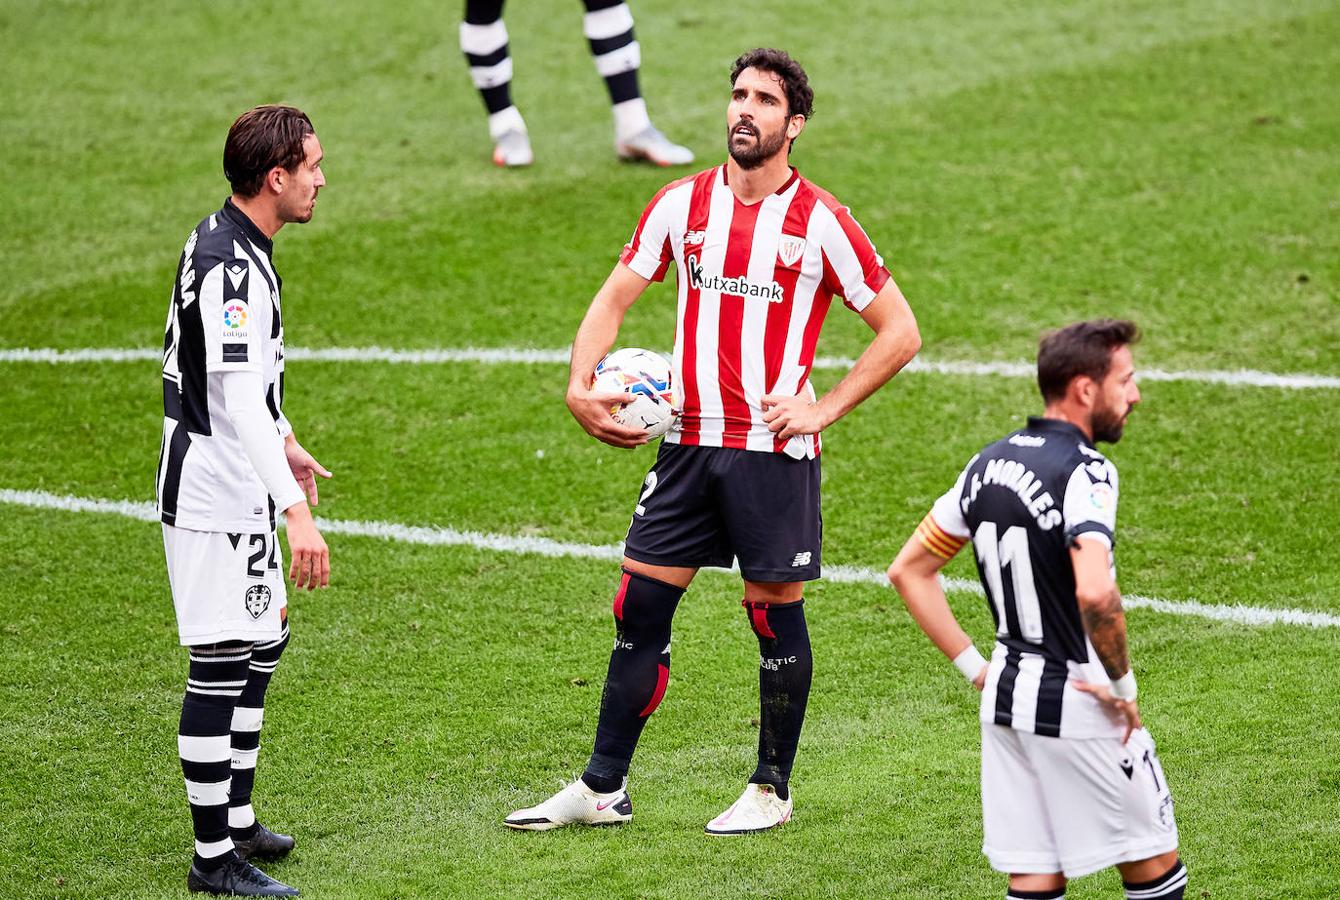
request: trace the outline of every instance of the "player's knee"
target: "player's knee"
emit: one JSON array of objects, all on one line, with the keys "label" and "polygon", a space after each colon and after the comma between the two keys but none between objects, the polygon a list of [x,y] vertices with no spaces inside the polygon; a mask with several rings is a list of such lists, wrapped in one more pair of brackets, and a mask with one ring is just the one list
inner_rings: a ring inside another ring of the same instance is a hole
[{"label": "player's knee", "polygon": [[668,631],[679,601],[685,593],[685,589],[624,569],[613,603],[613,613],[619,631],[638,630]]}]

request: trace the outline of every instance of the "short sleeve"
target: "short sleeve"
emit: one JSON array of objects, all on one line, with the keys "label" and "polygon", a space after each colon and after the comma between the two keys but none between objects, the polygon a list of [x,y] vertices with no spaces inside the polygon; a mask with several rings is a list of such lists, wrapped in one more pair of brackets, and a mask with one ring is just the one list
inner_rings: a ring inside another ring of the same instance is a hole
[{"label": "short sleeve", "polygon": [[261,340],[263,328],[251,299],[252,281],[261,277],[253,270],[250,260],[234,258],[221,262],[208,271],[203,280],[199,300],[208,372],[247,371],[262,372]]},{"label": "short sleeve", "polygon": [[974,456],[960,474],[953,486],[936,500],[929,514],[922,520],[917,529],[917,537],[925,548],[945,559],[951,559],[970,538],[970,530],[962,511],[961,498],[968,471],[978,458]]},{"label": "short sleeve", "polygon": [[642,277],[652,281],[662,281],[673,257],[670,235],[670,204],[666,201],[667,191],[662,190],[646,207],[632,236],[620,255],[620,262]]},{"label": "short sleeve", "polygon": [[1095,538],[1111,548],[1115,541],[1115,529],[1118,500],[1118,481],[1116,469],[1109,461],[1100,459],[1080,463],[1073,471],[1067,483],[1063,504],[1063,519],[1067,543],[1071,543],[1082,535]]},{"label": "short sleeve", "polygon": [[890,279],[891,275],[870,239],[845,206],[838,206],[829,210],[831,221],[823,232],[822,243],[825,283],[829,290],[845,298],[847,305],[859,312],[867,306]]}]

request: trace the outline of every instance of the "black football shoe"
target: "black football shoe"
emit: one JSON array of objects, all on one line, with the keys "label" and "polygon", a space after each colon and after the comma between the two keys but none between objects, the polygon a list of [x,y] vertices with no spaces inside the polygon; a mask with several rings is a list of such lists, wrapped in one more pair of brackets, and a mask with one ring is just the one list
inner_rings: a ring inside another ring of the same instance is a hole
[{"label": "black football shoe", "polygon": [[299,890],[270,877],[245,860],[234,856],[220,868],[207,872],[201,872],[193,864],[188,873],[187,885],[190,892],[223,895],[271,897],[299,897]]},{"label": "black football shoe", "polygon": [[243,859],[256,859],[266,861],[278,860],[286,855],[295,848],[295,839],[289,835],[276,834],[257,822],[255,834],[249,839],[243,840],[234,837],[233,841],[236,852]]}]

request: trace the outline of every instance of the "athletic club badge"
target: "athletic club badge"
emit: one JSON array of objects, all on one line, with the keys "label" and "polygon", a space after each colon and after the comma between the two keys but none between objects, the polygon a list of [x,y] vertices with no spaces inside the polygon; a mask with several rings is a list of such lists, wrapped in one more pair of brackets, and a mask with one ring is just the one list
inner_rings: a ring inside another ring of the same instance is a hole
[{"label": "athletic club badge", "polygon": [[778,256],[783,265],[787,267],[794,265],[804,252],[807,243],[805,238],[796,236],[783,234],[780,239],[778,247]]},{"label": "athletic club badge", "polygon": [[259,619],[269,607],[271,600],[271,589],[265,585],[253,585],[247,589],[245,596],[245,606],[249,614],[255,619]]}]

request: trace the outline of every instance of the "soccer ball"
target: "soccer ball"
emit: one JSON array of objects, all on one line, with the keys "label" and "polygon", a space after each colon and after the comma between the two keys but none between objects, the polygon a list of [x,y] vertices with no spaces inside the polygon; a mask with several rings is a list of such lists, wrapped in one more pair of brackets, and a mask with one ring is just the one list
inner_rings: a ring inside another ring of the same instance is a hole
[{"label": "soccer ball", "polygon": [[670,363],[659,354],[638,348],[624,348],[608,354],[596,367],[593,390],[628,393],[635,397],[631,402],[611,406],[611,414],[615,421],[627,427],[645,429],[650,437],[659,437],[668,432],[675,423],[678,414],[673,405],[672,369]]}]

